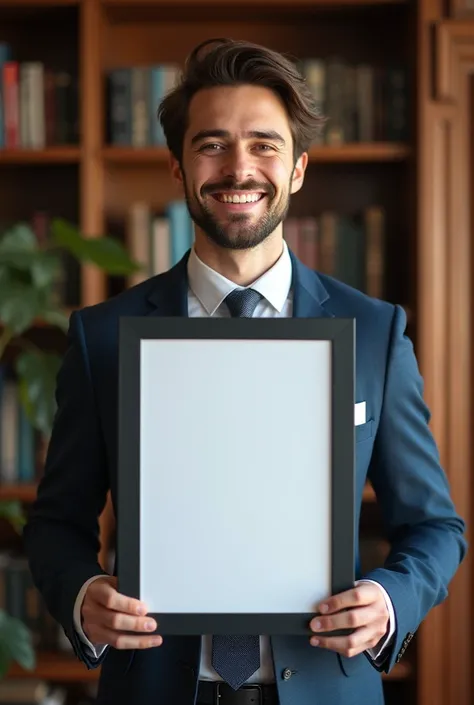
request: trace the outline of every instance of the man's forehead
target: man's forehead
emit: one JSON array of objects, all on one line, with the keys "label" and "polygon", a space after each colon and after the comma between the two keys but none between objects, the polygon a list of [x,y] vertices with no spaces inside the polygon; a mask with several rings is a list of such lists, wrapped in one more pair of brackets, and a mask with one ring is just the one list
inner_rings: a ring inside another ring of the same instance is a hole
[{"label": "man's forehead", "polygon": [[[251,87],[222,87],[204,90],[195,95],[190,105],[189,120],[189,126],[193,133],[202,130],[226,130],[237,136],[245,137],[254,132],[265,132],[273,130],[281,134],[283,132],[289,133],[289,126],[286,113],[278,98],[268,89],[244,90]],[[246,94],[249,99],[245,100]]]}]

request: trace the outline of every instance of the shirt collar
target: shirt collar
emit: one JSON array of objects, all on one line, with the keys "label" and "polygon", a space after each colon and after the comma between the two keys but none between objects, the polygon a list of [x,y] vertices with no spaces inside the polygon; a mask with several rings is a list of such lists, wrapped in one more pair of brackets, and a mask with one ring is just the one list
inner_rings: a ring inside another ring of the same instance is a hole
[{"label": "shirt collar", "polygon": [[[193,245],[188,261],[188,276],[189,286],[209,315],[212,316],[228,294],[235,289],[242,288],[205,264],[197,255]],[[272,267],[254,282],[250,286],[257,291],[280,313],[287,299],[291,287],[292,271],[292,266],[287,244],[283,240],[283,250],[281,256]]]}]

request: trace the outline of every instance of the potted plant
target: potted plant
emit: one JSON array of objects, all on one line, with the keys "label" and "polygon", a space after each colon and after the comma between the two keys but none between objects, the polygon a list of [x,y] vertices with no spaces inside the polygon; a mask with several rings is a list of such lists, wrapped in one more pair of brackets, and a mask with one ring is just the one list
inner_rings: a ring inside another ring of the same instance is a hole
[{"label": "potted plant", "polygon": [[[87,238],[70,222],[58,218],[51,221],[48,242],[40,244],[32,228],[21,222],[0,235],[0,366],[4,359],[8,346],[13,343],[20,349],[14,360],[14,367],[19,387],[20,402],[32,426],[46,438],[50,436],[55,410],[55,384],[61,358],[57,353],[45,351],[35,345],[25,335],[38,319],[66,332],[68,325],[68,316],[61,308],[56,296],[56,282],[62,265],[61,254],[67,252],[80,262],[92,264],[112,275],[128,276],[140,267],[130,259],[126,251],[118,241],[106,236]],[[35,655],[30,632],[22,621],[0,610],[0,679],[4,676],[13,660],[29,671],[35,667]],[[5,519],[20,533],[24,523],[23,508],[19,501],[0,501],[0,518]]]}]

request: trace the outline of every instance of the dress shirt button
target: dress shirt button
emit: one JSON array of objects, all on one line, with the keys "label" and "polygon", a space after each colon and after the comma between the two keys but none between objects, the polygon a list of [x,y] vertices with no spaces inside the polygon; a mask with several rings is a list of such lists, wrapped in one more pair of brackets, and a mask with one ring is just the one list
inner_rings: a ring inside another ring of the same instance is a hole
[{"label": "dress shirt button", "polygon": [[282,673],[282,674],[284,680],[288,680],[291,678],[292,674],[291,670],[289,668],[285,668]]}]

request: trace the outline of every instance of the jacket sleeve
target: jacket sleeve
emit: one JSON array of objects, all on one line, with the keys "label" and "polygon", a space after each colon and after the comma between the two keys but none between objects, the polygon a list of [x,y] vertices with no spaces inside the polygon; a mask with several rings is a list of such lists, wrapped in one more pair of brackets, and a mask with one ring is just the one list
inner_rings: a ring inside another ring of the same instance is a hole
[{"label": "jacket sleeve", "polygon": [[73,617],[76,598],[83,584],[94,575],[106,574],[98,563],[98,553],[100,548],[99,517],[105,505],[108,488],[108,478],[104,446],[91,379],[85,336],[80,313],[74,312],[71,316],[68,334],[68,347],[58,374],[56,388],[57,407],[43,475],[24,530],[24,543],[33,580],[53,618],[62,626],[73,647],[75,654],[90,668],[98,667],[103,659],[91,659],[85,646],[75,631]]},{"label": "jacket sleeve", "polygon": [[407,645],[427,613],[447,597],[449,584],[466,552],[467,544],[464,536],[465,524],[456,511],[451,498],[447,478],[441,466],[437,447],[429,427],[430,413],[423,399],[423,383],[410,340],[405,335],[406,318],[403,309],[397,305],[394,314],[382,409],[369,472],[369,478],[375,490],[391,551],[383,567],[369,572],[364,578],[378,581],[388,593],[394,606],[396,625],[393,647],[378,670],[388,672],[403,654]]}]

